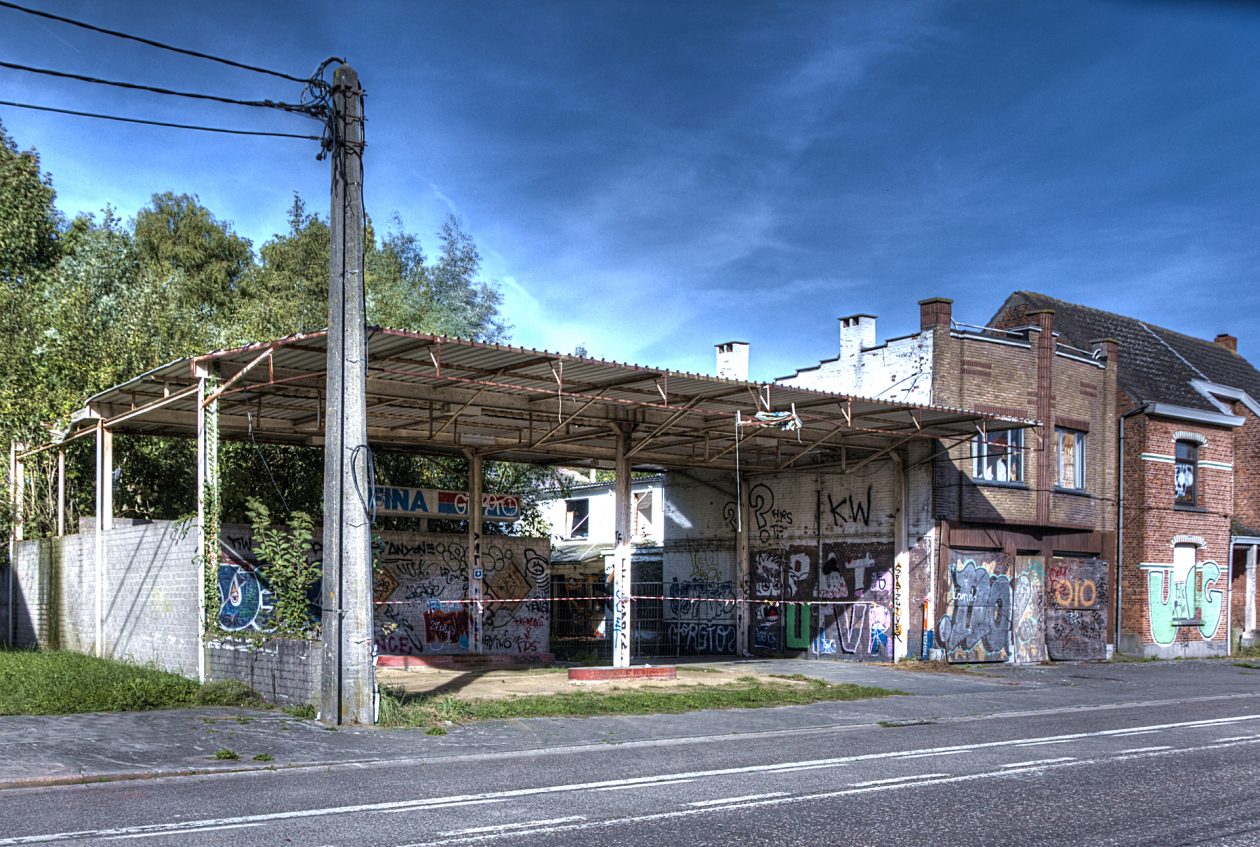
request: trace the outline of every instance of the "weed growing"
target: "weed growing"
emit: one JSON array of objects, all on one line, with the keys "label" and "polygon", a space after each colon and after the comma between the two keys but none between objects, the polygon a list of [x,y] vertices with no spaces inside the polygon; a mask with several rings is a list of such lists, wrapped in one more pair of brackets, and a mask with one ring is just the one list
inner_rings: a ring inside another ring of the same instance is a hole
[{"label": "weed growing", "polygon": [[752,677],[742,677],[732,684],[681,689],[588,689],[558,694],[517,697],[503,700],[462,700],[453,696],[407,695],[397,691],[382,691],[379,723],[385,726],[438,728],[443,723],[464,723],[481,720],[539,717],[577,717],[623,714],[671,714],[706,709],[755,708],[871,698],[905,694],[899,691],[870,686],[831,683],[809,678],[785,680],[785,684],[771,683]]}]

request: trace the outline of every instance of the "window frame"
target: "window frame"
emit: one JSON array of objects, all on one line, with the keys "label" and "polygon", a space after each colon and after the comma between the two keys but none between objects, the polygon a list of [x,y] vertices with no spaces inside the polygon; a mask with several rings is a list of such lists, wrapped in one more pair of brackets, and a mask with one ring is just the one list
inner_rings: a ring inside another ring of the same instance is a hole
[{"label": "window frame", "polygon": [[[590,498],[570,498],[565,500],[566,520],[566,539],[590,539]],[[577,516],[584,511],[580,518]]]},{"label": "window frame", "polygon": [[[1174,461],[1174,505],[1180,507],[1199,507],[1198,487],[1199,453],[1200,446],[1197,442],[1186,439],[1180,439],[1175,442]],[[1189,484],[1183,492],[1180,480],[1184,468],[1188,468]],[[1183,456],[1183,450],[1189,455]]]},{"label": "window frame", "polygon": [[[1068,491],[1078,492],[1085,490],[1088,481],[1086,456],[1088,443],[1088,433],[1082,430],[1065,427],[1056,427],[1056,487]],[[1064,485],[1064,444],[1065,436],[1072,436],[1075,440],[1073,458],[1073,485]]]},{"label": "window frame", "polygon": [[[977,434],[972,441],[972,480],[981,484],[1012,485],[1024,485],[1024,429],[1020,428]],[[1003,456],[1009,457],[1007,461],[1005,479],[999,479],[997,473],[997,463],[1001,462]]]}]

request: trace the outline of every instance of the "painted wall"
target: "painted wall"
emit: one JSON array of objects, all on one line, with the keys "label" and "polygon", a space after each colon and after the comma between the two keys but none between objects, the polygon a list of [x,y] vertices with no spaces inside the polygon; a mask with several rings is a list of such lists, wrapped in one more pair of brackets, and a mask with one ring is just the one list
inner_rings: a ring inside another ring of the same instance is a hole
[{"label": "painted wall", "polygon": [[825,360],[815,367],[800,370],[776,381],[786,385],[896,401],[930,404],[932,395],[933,334],[929,332],[890,340],[881,345],[875,346],[875,323],[871,318],[867,346],[856,343],[843,344],[840,354],[834,359]]},{"label": "painted wall", "polygon": [[[196,535],[188,523],[159,521],[119,526],[105,533],[103,655],[156,665],[171,671],[195,677],[198,665]],[[16,575],[20,586],[17,595],[18,644],[73,650],[86,653],[95,652],[96,591],[95,532],[83,532],[58,538],[35,539],[18,543]]]},{"label": "painted wall", "polygon": [[[568,500],[585,499],[589,501],[588,533],[585,539],[594,544],[615,544],[615,506],[612,483],[604,484],[575,486],[568,497],[558,497],[540,501],[539,506],[542,518],[550,525],[553,540],[568,540],[564,533],[566,525],[566,504]],[[659,542],[663,534],[662,511],[660,507],[660,492],[664,483],[658,478],[632,481],[632,495],[649,491],[653,492],[653,502],[650,521],[638,522],[638,533],[632,540],[637,543]],[[632,514],[632,527],[636,523]]]}]

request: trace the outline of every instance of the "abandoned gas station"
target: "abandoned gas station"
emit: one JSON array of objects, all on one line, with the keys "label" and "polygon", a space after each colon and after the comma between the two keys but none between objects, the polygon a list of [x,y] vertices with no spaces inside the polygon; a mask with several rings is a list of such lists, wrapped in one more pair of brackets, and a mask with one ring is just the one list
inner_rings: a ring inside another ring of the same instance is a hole
[{"label": "abandoned gas station", "polygon": [[[329,332],[298,335],[175,361],[91,397],[69,426],[46,445],[12,448],[10,468],[14,505],[7,630],[8,643],[49,645],[149,663],[201,679],[240,676],[273,700],[323,700],[325,720],[371,722],[371,711],[339,709],[347,688],[371,686],[374,662],[454,654],[546,659],[552,605],[548,539],[483,532],[486,520],[509,524],[520,512],[516,499],[482,490],[483,463],[503,461],[613,470],[617,544],[609,559],[611,659],[616,668],[640,659],[637,606],[658,608],[651,627],[671,626],[707,654],[897,659],[918,654],[930,639],[941,585],[932,506],[934,458],[988,430],[1027,427],[1031,422],[970,411],[883,401],[394,330],[368,327],[365,361],[329,350]],[[344,445],[351,467],[337,509],[326,480],[325,519],[364,533],[378,513],[462,519],[463,533],[432,533],[419,520],[414,531],[379,533],[372,556],[323,562],[322,644],[268,645],[266,564],[253,557],[248,527],[222,526],[218,512],[218,449],[224,439],[320,446],[330,437],[329,362],[338,357],[364,369],[364,439]],[[113,512],[115,434],[196,438],[198,516],[191,522],[118,520]],[[670,480],[663,518],[671,529],[660,578],[671,590],[638,595],[632,572],[630,487],[633,471],[665,472]],[[469,468],[464,492],[371,486],[366,455],[373,449],[462,457]],[[96,440],[95,519],[79,532],[68,531],[65,518],[65,450],[76,439]],[[31,457],[55,451],[56,535],[27,539],[22,507]]]}]

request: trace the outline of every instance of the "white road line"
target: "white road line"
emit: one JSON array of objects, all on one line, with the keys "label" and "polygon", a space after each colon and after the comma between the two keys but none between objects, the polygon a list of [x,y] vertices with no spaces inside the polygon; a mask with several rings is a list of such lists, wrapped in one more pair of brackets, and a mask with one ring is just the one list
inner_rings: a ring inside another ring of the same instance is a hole
[{"label": "white road line", "polygon": [[1154,734],[1159,732],[1159,730],[1147,729],[1141,730],[1120,733],[1114,737],[1126,737],[1136,735]]},{"label": "white road line", "polygon": [[1076,757],[1060,757],[1058,758],[1037,760],[1013,763],[1006,764],[999,766],[1004,769],[1011,768],[1031,767],[1070,761],[1074,761]]},{"label": "white road line", "polygon": [[733,804],[779,797],[785,797],[789,795],[785,792],[771,792],[760,794],[701,801],[691,802],[686,805],[690,806],[700,808]]},{"label": "white road line", "polygon": [[900,757],[903,760],[924,758],[933,757],[962,754],[971,751],[961,750],[951,750],[947,751],[937,751],[913,754]]},{"label": "white road line", "polygon": [[1121,754],[1128,754],[1160,751],[1172,749],[1170,746],[1165,745],[1163,746],[1156,746],[1137,748],[1133,748],[1120,751]]},{"label": "white road line", "polygon": [[1219,743],[1249,740],[1260,738],[1260,735],[1242,735],[1219,739],[1215,740]]},{"label": "white road line", "polygon": [[1060,738],[1062,739],[1041,740],[1041,741],[1022,742],[1015,745],[1015,746],[1022,747],[1041,746],[1068,743],[1078,739],[1074,738]]},{"label": "white road line", "polygon": [[412,812],[420,810],[441,809],[466,806],[491,804],[508,802],[507,798],[488,798],[484,799],[459,800],[446,803],[434,803],[425,805],[422,809],[411,808],[407,807],[393,809],[383,810],[379,813],[383,814],[405,812]]},{"label": "white road line", "polygon": [[[997,770],[986,772],[919,781],[851,788],[814,794],[772,798],[747,802],[742,809],[764,806],[816,801],[904,788],[965,783],[993,777],[1004,777],[1021,771],[1011,770]],[[567,832],[603,829],[653,821],[668,820],[708,813],[730,810],[726,805],[716,807],[692,808],[621,818],[609,819],[543,828],[526,832],[516,831],[512,835],[544,835]],[[1186,748],[1128,755],[1113,755],[1096,759],[1074,760],[1025,770],[1029,773],[1130,759],[1161,756],[1215,749],[1220,745],[1207,744],[1196,748]],[[402,845],[398,847],[430,847],[434,845],[478,842],[496,839],[500,835],[487,835],[452,840]],[[1236,746],[1251,742],[1235,742]]]},{"label": "white road line", "polygon": [[648,783],[639,783],[627,785],[617,785],[598,788],[593,790],[605,792],[625,790],[637,788],[648,788],[660,786],[673,785],[688,783],[696,781],[693,779],[673,779],[675,780],[656,781]]},{"label": "white road line", "polygon": [[853,783],[848,787],[855,788],[862,788],[874,786],[889,786],[900,783],[904,783],[912,781],[932,779],[949,776],[947,774],[936,773],[938,774],[922,774]]},{"label": "white road line", "polygon": [[[244,823],[235,825],[203,827],[195,829],[189,829],[181,830],[179,834],[213,831],[218,832],[230,829],[237,829],[263,826],[259,823]],[[116,840],[144,838],[170,835],[171,833],[163,831],[157,832],[150,832],[122,835],[111,836],[104,840]]]},{"label": "white road line", "polygon": [[667,779],[696,779],[705,777],[762,773],[791,766],[819,766],[853,762],[894,761],[903,758],[934,753],[970,751],[1113,736],[1138,729],[1162,729],[1220,725],[1260,720],[1260,713],[1227,718],[1180,722],[1122,729],[1084,732],[1024,742],[1006,740],[914,750],[865,754],[794,763],[784,762],[623,779],[515,789],[497,792],[305,809],[179,822],[20,836],[0,839],[0,846],[63,841],[87,838],[101,838],[145,832],[170,832],[257,822],[268,822],[338,815],[399,811],[419,811],[460,802],[523,797],[591,790],[612,786],[649,784]]},{"label": "white road line", "polygon": [[444,837],[497,832],[543,826],[547,826],[586,820],[585,816],[578,815],[559,818],[493,825],[441,832],[437,834]]}]

